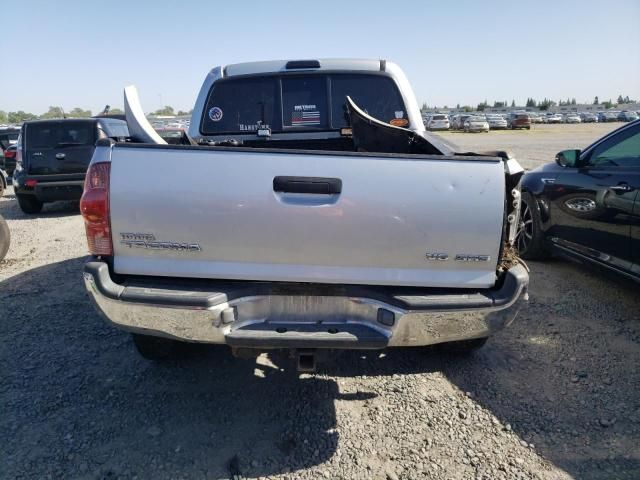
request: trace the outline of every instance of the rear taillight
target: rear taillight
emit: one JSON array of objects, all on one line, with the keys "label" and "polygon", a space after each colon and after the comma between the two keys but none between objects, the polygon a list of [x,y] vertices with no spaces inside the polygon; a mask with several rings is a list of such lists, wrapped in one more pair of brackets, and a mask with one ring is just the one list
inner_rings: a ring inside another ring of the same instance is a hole
[{"label": "rear taillight", "polygon": [[94,255],[113,255],[113,249],[110,224],[109,197],[110,163],[106,162],[101,162],[90,165],[85,179],[84,190],[80,203],[80,208],[85,224],[86,234],[90,253]]},{"label": "rear taillight", "polygon": [[9,159],[10,158],[15,158],[16,156],[16,151],[14,150],[6,150],[4,153],[5,158]]}]

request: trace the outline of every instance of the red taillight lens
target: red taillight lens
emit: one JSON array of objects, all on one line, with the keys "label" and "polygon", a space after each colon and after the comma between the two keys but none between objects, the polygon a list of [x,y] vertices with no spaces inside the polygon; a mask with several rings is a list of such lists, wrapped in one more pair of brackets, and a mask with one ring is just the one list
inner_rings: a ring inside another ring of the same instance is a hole
[{"label": "red taillight lens", "polygon": [[6,150],[4,153],[5,158],[15,158],[16,154],[16,151],[14,150]]},{"label": "red taillight lens", "polygon": [[84,219],[89,251],[94,255],[113,255],[113,249],[111,237],[109,202],[110,163],[106,162],[91,164],[85,178],[84,191],[80,203],[81,212]]}]

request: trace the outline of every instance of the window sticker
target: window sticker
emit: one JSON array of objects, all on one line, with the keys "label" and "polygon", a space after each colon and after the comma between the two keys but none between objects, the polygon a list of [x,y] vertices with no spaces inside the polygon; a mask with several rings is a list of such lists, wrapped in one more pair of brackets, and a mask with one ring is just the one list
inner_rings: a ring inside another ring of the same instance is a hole
[{"label": "window sticker", "polygon": [[263,128],[270,129],[270,125],[266,124],[262,124],[262,123],[263,122],[259,121],[257,123],[253,124],[239,124],[238,127],[241,132],[251,132],[256,131]]},{"label": "window sticker", "polygon": [[291,126],[309,126],[320,125],[320,113],[317,109],[317,105],[295,105],[292,113]]},{"label": "window sticker", "polygon": [[217,122],[220,121],[223,117],[223,113],[222,109],[216,106],[214,106],[209,110],[208,115],[209,113],[209,117],[213,122]]},{"label": "window sticker", "polygon": [[397,119],[402,119],[404,116],[404,111],[400,110],[401,111],[396,111],[394,112],[396,120]]}]

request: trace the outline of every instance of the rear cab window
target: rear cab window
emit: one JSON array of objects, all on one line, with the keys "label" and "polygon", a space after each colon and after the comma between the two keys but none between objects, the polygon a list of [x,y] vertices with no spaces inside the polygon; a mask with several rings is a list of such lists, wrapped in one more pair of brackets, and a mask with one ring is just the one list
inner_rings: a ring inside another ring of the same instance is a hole
[{"label": "rear cab window", "polygon": [[19,136],[19,130],[11,131],[9,132],[0,130],[0,150],[6,150],[10,146],[16,144]]},{"label": "rear cab window", "polygon": [[308,131],[336,131],[349,125],[345,97],[350,96],[358,106],[370,115],[384,122],[399,126],[409,126],[408,116],[400,93],[393,79],[384,75],[357,73],[318,73],[314,74],[278,74],[235,78],[231,77],[216,81],[209,94],[200,127],[201,133],[205,135],[250,134],[257,131],[260,126],[269,127],[273,133]]},{"label": "rear cab window", "polygon": [[100,123],[104,132],[108,137],[112,138],[123,139],[129,137],[129,133],[127,124],[125,121],[115,120],[106,120],[102,119]]},{"label": "rear cab window", "polygon": [[48,149],[59,148],[77,145],[93,145],[96,140],[96,124],[93,122],[81,122],[66,121],[62,122],[39,122],[28,125],[26,129],[26,147],[32,149]]}]

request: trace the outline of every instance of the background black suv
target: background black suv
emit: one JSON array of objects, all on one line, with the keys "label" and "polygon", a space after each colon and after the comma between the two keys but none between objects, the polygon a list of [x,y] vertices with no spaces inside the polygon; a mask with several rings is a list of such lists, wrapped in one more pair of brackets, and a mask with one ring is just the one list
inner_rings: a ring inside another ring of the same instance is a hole
[{"label": "background black suv", "polygon": [[42,209],[43,203],[61,200],[79,200],[82,194],[86,172],[95,148],[95,142],[101,138],[112,138],[122,141],[129,136],[126,122],[118,119],[106,118],[90,118],[88,119],[72,119],[44,120],[25,122],[18,147],[18,162],[14,175],[14,184],[16,196],[20,207],[25,213],[37,213]]}]

